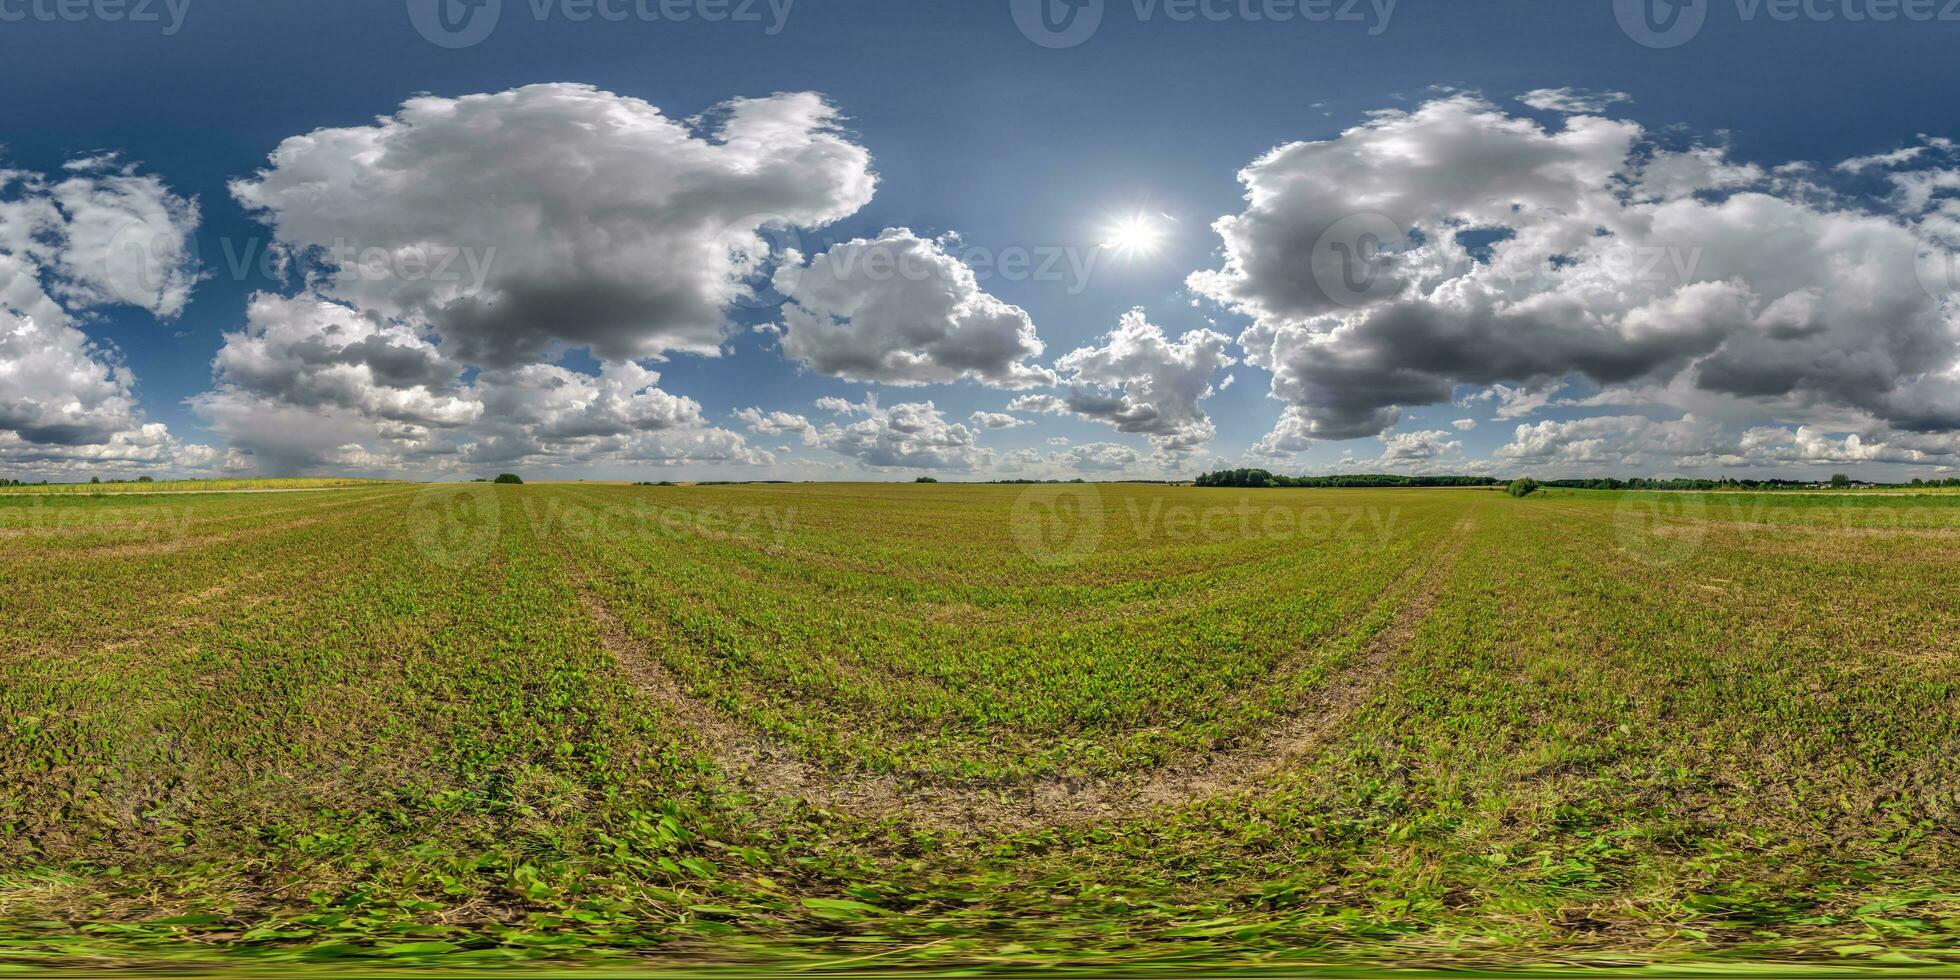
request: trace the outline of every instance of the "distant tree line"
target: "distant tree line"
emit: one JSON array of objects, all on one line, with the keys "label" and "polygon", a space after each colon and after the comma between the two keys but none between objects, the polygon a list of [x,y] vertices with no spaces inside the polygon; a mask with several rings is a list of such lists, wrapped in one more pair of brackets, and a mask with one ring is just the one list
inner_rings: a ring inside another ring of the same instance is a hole
[{"label": "distant tree line", "polygon": [[1559,488],[1611,490],[1711,490],[1734,489],[1777,489],[1809,486],[1813,481],[1778,479],[1748,480],[1730,478],[1712,479],[1668,478],[1592,478],[1588,479],[1553,479],[1539,481],[1542,486]]},{"label": "distant tree line", "polygon": [[[1813,487],[1823,483],[1841,489],[1855,485],[1880,486],[1855,480],[1842,473],[1833,474],[1827,481],[1807,481],[1776,478],[1766,479],[1740,479],[1727,477],[1716,479],[1668,478],[1601,478],[1550,480],[1538,481],[1545,487],[1612,490],[1768,490]],[[1926,481],[1914,478],[1910,484],[1891,484],[1898,486],[1960,486],[1960,479]]]},{"label": "distant tree line", "polygon": [[1318,488],[1364,487],[1476,487],[1505,485],[1520,497],[1542,487],[1567,489],[1709,491],[1718,490],[1772,490],[1828,486],[1837,488],[1886,486],[1893,487],[1960,487],[1960,477],[1939,479],[1913,478],[1909,483],[1877,484],[1854,479],[1843,473],[1832,474],[1828,480],[1756,479],[1633,478],[1523,479],[1508,482],[1497,478],[1449,475],[1411,476],[1384,474],[1359,474],[1315,477],[1287,477],[1252,467],[1205,473],[1194,481],[1197,487],[1295,487]]},{"label": "distant tree line", "polygon": [[1200,487],[1260,488],[1265,487],[1335,488],[1388,487],[1481,487],[1497,485],[1503,481],[1490,477],[1440,475],[1430,476],[1413,476],[1389,474],[1360,474],[1312,477],[1289,477],[1274,474],[1264,469],[1242,468],[1204,473],[1193,482]]},{"label": "distant tree line", "polygon": [[[146,475],[137,477],[134,481],[112,479],[104,482],[100,477],[91,477],[89,481],[91,485],[131,483],[153,483],[152,477]],[[0,487],[49,486],[51,481],[44,479],[35,484],[22,480],[0,478]]]}]

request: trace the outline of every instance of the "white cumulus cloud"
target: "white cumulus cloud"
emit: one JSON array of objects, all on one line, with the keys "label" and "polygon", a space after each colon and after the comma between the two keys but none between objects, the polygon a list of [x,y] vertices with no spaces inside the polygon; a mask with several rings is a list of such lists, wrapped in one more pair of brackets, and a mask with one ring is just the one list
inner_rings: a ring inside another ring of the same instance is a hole
[{"label": "white cumulus cloud", "polygon": [[1606,111],[1616,103],[1631,101],[1633,97],[1626,93],[1616,91],[1594,92],[1568,87],[1535,89],[1518,97],[1518,101],[1532,108],[1550,111],[1575,114],[1581,113],[1596,114]]},{"label": "white cumulus cloud", "polygon": [[427,321],[456,360],[503,368],[539,360],[556,345],[588,347],[601,359],[624,360],[680,351],[714,353],[721,343],[727,306],[751,293],[746,281],[770,254],[765,230],[824,224],[854,213],[870,200],[876,181],[868,152],[841,132],[839,113],[814,92],[725,102],[700,123],[672,118],[645,101],[575,84],[543,84],[455,98],[419,96],[371,125],[319,130],[283,141],[264,170],[231,186],[235,197],[271,225],[281,243],[318,259],[320,291],[368,313]]},{"label": "white cumulus cloud", "polygon": [[[1139,310],[1132,310],[1122,316],[1117,327],[1101,339],[1101,346],[1082,347],[1058,359],[1055,367],[1063,375],[1065,409],[1083,417],[1106,422],[1122,432],[1144,434],[1160,454],[1179,455],[1195,450],[1215,436],[1215,426],[1202,409],[1202,401],[1214,394],[1214,377],[1237,361],[1227,353],[1231,340],[1227,335],[1208,329],[1191,330],[1173,342]],[[1022,402],[1032,410],[1038,402]]]},{"label": "white cumulus cloud", "polygon": [[90,468],[199,470],[223,459],[210,447],[182,445],[161,424],[147,421],[137,402],[137,379],[114,347],[89,337],[82,313],[97,307],[130,305],[165,320],[180,314],[198,278],[193,235],[199,219],[196,203],[171,193],[162,181],[108,156],[73,161],[58,179],[19,170],[0,170],[0,466],[33,473],[64,474]]},{"label": "white cumulus cloud", "polygon": [[1952,248],[1937,235],[1948,192],[1932,177],[1909,198],[1919,209],[1880,210],[1782,181],[1711,146],[1661,147],[1636,123],[1578,114],[1552,128],[1512,115],[1473,95],[1451,95],[1405,111],[1385,111],[1332,139],[1286,144],[1245,168],[1246,210],[1215,222],[1226,249],[1222,267],[1190,276],[1191,288],[1254,320],[1239,338],[1250,363],[1273,372],[1271,394],[1290,407],[1274,443],[1372,436],[1395,427],[1405,407],[1445,403],[1462,387],[1486,390],[1504,417],[1528,414],[1573,378],[1613,390],[1644,391],[1678,411],[1720,409],[1707,418],[1859,419],[1900,432],[1942,432],[1960,428],[1960,339],[1951,284],[1924,275],[1926,250]]},{"label": "white cumulus cloud", "polygon": [[793,252],[775,274],[775,287],[789,299],[782,311],[782,349],[785,355],[819,372],[851,380],[909,386],[969,379],[1000,387],[1021,388],[1053,382],[1053,373],[1029,363],[1045,350],[1028,313],[981,290],[972,270],[936,243],[903,228],[888,229],[875,239],[857,239],[832,246],[805,263]]}]

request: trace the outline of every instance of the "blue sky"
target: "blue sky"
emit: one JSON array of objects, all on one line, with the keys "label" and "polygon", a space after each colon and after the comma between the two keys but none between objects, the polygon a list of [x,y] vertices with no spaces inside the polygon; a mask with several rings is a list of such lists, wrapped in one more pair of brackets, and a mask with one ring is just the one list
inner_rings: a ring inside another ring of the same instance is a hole
[{"label": "blue sky", "polygon": [[[1333,321],[1261,308],[1268,284],[1239,282],[1233,300],[1194,291],[1186,277],[1227,263],[1213,220],[1247,210],[1239,171],[1276,146],[1337,139],[1381,110],[1412,112],[1441,98],[1481,98],[1465,118],[1525,120],[1556,133],[1573,113],[1516,102],[1534,90],[1625,94],[1583,112],[1638,126],[1637,151],[1718,149],[1726,166],[1758,165],[1759,179],[1689,188],[1704,201],[1752,191],[1808,203],[1816,214],[1874,214],[1937,242],[1929,210],[1901,211],[1888,171],[1834,171],[1837,162],[1960,135],[1954,20],[1846,21],[1872,6],[1853,0],[1787,10],[1731,0],[1705,3],[1699,33],[1665,50],[1632,39],[1610,3],[1406,1],[1334,7],[1357,21],[1249,20],[1259,4],[1212,4],[1218,19],[1178,20],[1169,6],[1111,0],[1085,42],[1056,50],[1019,30],[1009,1],[803,0],[738,23],[664,20],[575,21],[576,6],[504,0],[494,32],[457,50],[431,43],[411,22],[411,3],[367,0],[330,5],[198,0],[143,8],[162,22],[108,21],[97,4],[71,24],[46,0],[0,0],[0,167],[57,176],[71,160],[117,153],[103,173],[140,173],[196,205],[201,278],[172,315],[108,303],[74,310],[74,325],[133,376],[134,414],[220,456],[190,459],[16,451],[16,470],[65,472],[77,466],[466,471],[490,457],[384,451],[333,459],[235,451],[241,434],[193,403],[220,382],[212,366],[226,335],[246,329],[253,293],[299,293],[301,285],[231,268],[277,240],[227,185],[258,172],[281,142],[324,127],[367,127],[419,93],[448,98],[575,82],[685,118],[738,98],[819,92],[877,176],[876,193],[839,220],[792,234],[802,256],[902,226],[958,259],[1018,248],[1095,263],[1086,280],[984,275],[980,290],[1025,312],[1046,350],[1026,363],[1041,368],[1100,339],[1136,308],[1171,341],[1201,327],[1231,338],[1196,410],[1208,428],[1123,431],[1110,413],[1021,411],[1025,426],[985,431],[969,415],[1068,386],[1012,387],[974,378],[915,386],[871,383],[788,356],[786,336],[745,329],[782,319],[763,303],[734,304],[724,357],[669,352],[646,359],[661,392],[698,403],[698,424],[734,432],[768,457],[700,457],[657,468],[629,451],[512,458],[577,476],[764,475],[906,477],[931,468],[990,474],[1016,449],[1027,467],[1067,467],[1060,444],[1129,446],[1112,471],[1152,476],[1244,462],[1292,405],[1300,429],[1252,462],[1288,472],[1338,468],[1596,472],[1817,470],[1864,462],[1873,472],[1938,471],[1947,463],[1944,390],[1906,389],[1948,362],[1892,364],[1899,397],[1876,401],[1850,392],[1871,379],[1740,381],[1721,387],[1722,407],[1654,392],[1672,366],[1605,380],[1585,361],[1433,372],[1453,388],[1444,404],[1395,403],[1394,424],[1372,434],[1326,386],[1372,382],[1293,365],[1312,392],[1275,390],[1276,354],[1248,353],[1240,334],[1263,317],[1304,337],[1334,330]],[[867,417],[812,408],[824,396],[861,404],[871,394],[884,406],[931,401],[947,424],[965,424],[986,456],[898,453],[899,465],[814,433]],[[1658,432],[1641,445],[1613,443],[1627,423],[1556,433],[1548,451],[1495,457],[1519,424],[1636,417],[1676,424],[1686,414],[1703,430]],[[1497,397],[1466,401],[1488,382],[1549,392],[1538,410],[1496,419]],[[1143,214],[1155,247],[1130,257],[1099,249],[1124,217]],[[761,433],[734,414],[746,408],[801,416],[811,428]],[[1104,372],[1096,389],[1144,406],[1149,379]],[[1747,432],[1780,427],[1810,438],[1757,456]],[[1563,405],[1616,385],[1650,389],[1613,407]],[[567,342],[548,355],[572,371],[596,372],[600,360]],[[1384,434],[1448,433],[1400,456],[1384,455]],[[1808,189],[1768,175],[1794,160],[1816,164]],[[484,367],[459,358],[451,384],[474,385]],[[1948,349],[1889,342],[1888,352],[1945,358]],[[1424,204],[1397,221],[1414,230],[1438,213]],[[1932,147],[1911,165],[1936,174],[1944,151]],[[1933,297],[1918,317],[1950,317],[1951,301]],[[1755,288],[1754,318],[1778,298]]]}]

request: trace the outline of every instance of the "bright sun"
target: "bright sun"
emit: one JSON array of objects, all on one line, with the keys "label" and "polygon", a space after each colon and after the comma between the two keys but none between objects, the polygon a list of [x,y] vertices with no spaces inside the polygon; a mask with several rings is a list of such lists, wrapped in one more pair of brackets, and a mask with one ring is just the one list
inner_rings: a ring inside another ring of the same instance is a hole
[{"label": "bright sun", "polygon": [[1110,227],[1103,245],[1125,258],[1146,256],[1154,252],[1163,241],[1164,231],[1145,214],[1139,213],[1116,222]]}]

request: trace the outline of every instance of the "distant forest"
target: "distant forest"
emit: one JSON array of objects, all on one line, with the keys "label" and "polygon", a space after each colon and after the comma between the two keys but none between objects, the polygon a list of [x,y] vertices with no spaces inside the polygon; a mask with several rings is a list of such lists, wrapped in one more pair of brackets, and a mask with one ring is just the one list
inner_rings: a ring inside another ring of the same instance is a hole
[{"label": "distant forest", "polygon": [[[1443,475],[1413,476],[1386,474],[1362,474],[1304,477],[1287,477],[1254,467],[1208,472],[1195,479],[1195,486],[1247,488],[1272,487],[1325,488],[1394,487],[1477,487],[1502,485],[1505,481],[1489,477]],[[1927,480],[1919,479],[1897,484],[1873,484],[1848,478],[1845,474],[1834,474],[1828,481],[1808,481],[1784,479],[1592,478],[1536,481],[1540,487],[1609,490],[1719,490],[1788,489],[1821,486],[1844,487],[1869,486],[1960,487],[1960,478]]]},{"label": "distant forest", "polygon": [[1317,488],[1370,487],[1478,487],[1499,485],[1502,481],[1489,477],[1457,476],[1412,476],[1388,474],[1362,474],[1314,477],[1291,477],[1276,475],[1264,469],[1241,468],[1206,473],[1195,479],[1195,485],[1201,487],[1294,487]]}]

